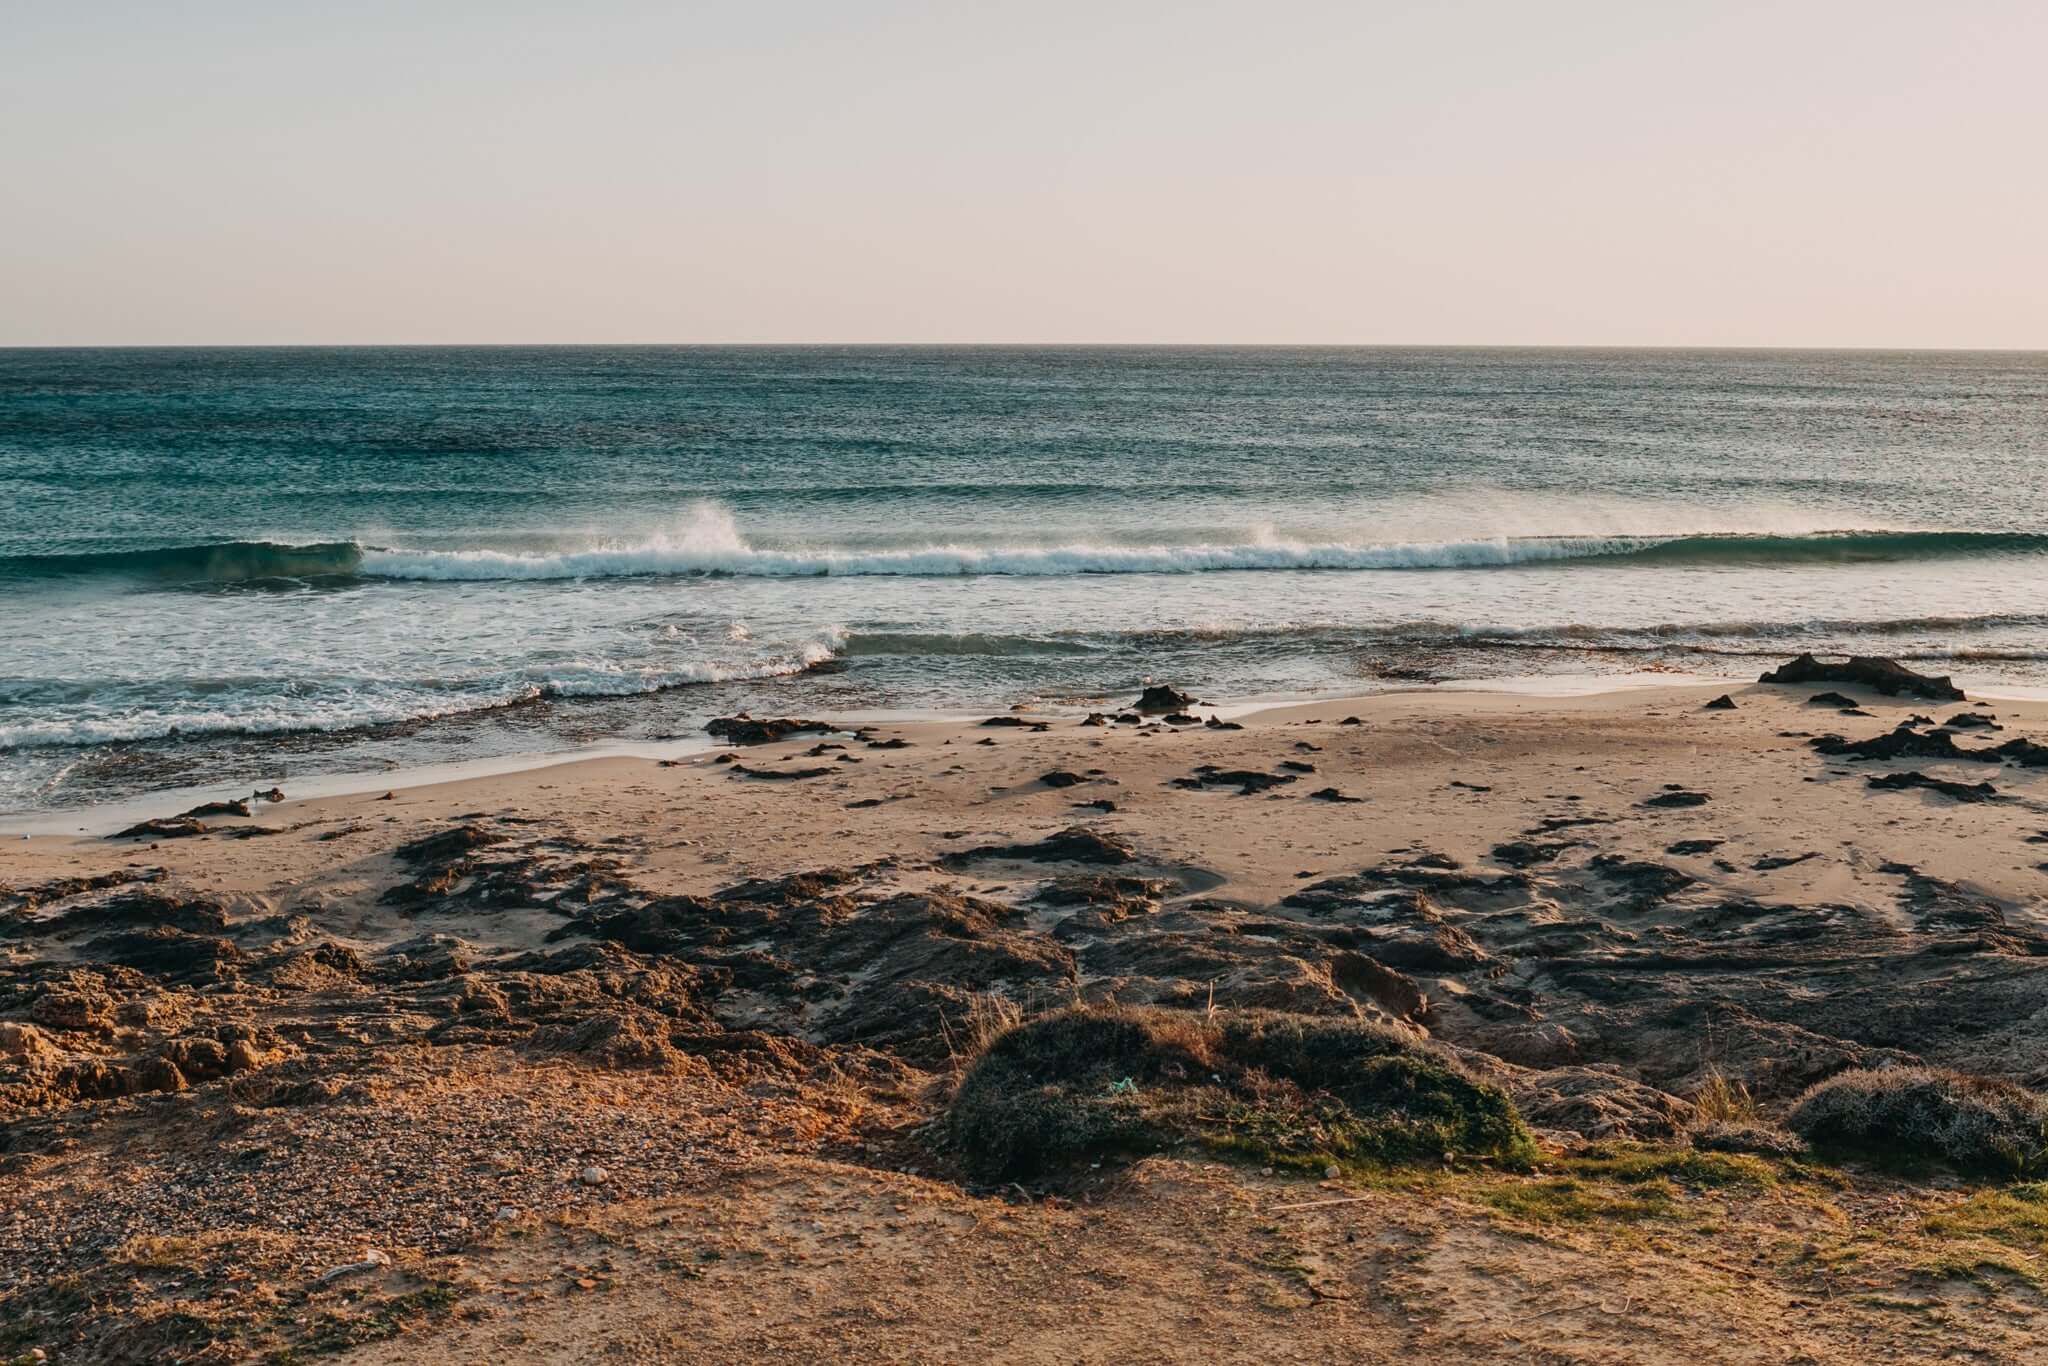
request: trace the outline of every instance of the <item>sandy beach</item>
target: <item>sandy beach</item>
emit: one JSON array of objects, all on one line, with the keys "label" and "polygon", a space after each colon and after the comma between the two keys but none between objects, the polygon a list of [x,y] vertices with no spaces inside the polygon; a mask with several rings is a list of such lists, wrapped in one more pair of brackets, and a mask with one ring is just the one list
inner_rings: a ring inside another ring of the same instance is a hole
[{"label": "sandy beach", "polygon": [[[1817,1154],[1782,1126],[1807,1088],[1849,1070],[1921,1063],[2037,1087],[2047,1078],[2048,930],[2042,916],[2048,773],[2007,742],[2048,736],[2048,703],[1934,701],[1844,685],[1650,688],[1561,697],[1476,691],[1399,693],[1242,713],[1189,704],[1190,725],[1022,710],[978,722],[813,730],[673,760],[607,759],[321,799],[263,801],[137,837],[11,838],[0,861],[0,1360],[372,1360],[1790,1361],[2037,1360],[2048,1348],[2048,1210],[2036,1185]],[[1018,1020],[1109,1003],[1213,1021],[1272,1012],[1386,1030],[1509,1099],[1537,1145],[1533,1161],[1304,1162],[1194,1137],[1001,1172],[961,1144],[953,1097],[981,1047]],[[1825,735],[1926,737],[1897,758],[1823,752]]]}]

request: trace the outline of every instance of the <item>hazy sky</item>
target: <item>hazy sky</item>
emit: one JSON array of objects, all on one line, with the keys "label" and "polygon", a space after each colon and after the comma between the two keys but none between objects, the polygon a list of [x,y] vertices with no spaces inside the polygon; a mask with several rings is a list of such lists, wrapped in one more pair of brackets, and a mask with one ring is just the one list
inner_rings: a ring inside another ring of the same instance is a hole
[{"label": "hazy sky", "polygon": [[1457,3],[1066,3],[1062,0],[532,4],[0,1],[0,344],[474,341],[1123,341],[2048,346],[2048,5],[2041,0]]}]

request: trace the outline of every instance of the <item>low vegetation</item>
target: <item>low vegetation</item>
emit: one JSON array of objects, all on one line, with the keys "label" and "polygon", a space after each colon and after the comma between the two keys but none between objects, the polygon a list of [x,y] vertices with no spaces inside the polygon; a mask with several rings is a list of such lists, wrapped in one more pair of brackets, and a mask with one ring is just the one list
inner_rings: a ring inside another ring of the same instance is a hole
[{"label": "low vegetation", "polygon": [[2048,1182],[2034,1182],[1978,1192],[1957,1205],[1927,1217],[1926,1231],[1937,1236],[1986,1238],[2036,1254],[2048,1254]]},{"label": "low vegetation", "polygon": [[1534,1158],[1534,1142],[1511,1102],[1499,1089],[1471,1078],[1444,1057],[1400,1033],[1368,1024],[1253,1012],[1219,1014],[1079,1006],[1043,1015],[997,1036],[963,1077],[947,1116],[948,1132],[973,1177],[984,1180],[1020,1180],[1112,1154],[1145,1152],[1185,1143],[1274,1166],[1317,1171],[1329,1164],[1358,1165],[1468,1158],[1520,1166]]},{"label": "low vegetation", "polygon": [[1817,1148],[1842,1150],[1893,1162],[1943,1162],[1962,1171],[2026,1176],[2048,1167],[2048,1099],[2008,1082],[1931,1068],[1905,1067],[1846,1072],[1812,1087],[1797,1101],[1786,1125]]}]

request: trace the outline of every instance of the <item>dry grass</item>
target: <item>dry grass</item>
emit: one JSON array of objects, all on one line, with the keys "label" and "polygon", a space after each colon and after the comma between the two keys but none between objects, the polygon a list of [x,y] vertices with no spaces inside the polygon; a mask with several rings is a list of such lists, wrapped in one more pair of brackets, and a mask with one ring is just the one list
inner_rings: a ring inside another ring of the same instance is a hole
[{"label": "dry grass", "polygon": [[1962,1170],[2022,1175],[2048,1168],[2048,1100],[2011,1083],[1933,1068],[1903,1067],[1846,1072],[1812,1087],[1798,1101],[1786,1125],[1817,1147],[1841,1149],[1890,1162],[1940,1161]]},{"label": "dry grass", "polygon": [[1705,1081],[1691,1099],[1696,1122],[1702,1124],[1750,1125],[1759,1121],[1760,1113],[1758,1105],[1747,1085],[1729,1078],[1717,1068],[1710,1068]]},{"label": "dry grass", "polygon": [[971,994],[965,1011],[950,1021],[942,1012],[940,1019],[941,1031],[947,1047],[951,1069],[956,1073],[964,1073],[1000,1036],[1021,1024],[1026,1016],[1021,1005],[999,992],[982,991]]}]

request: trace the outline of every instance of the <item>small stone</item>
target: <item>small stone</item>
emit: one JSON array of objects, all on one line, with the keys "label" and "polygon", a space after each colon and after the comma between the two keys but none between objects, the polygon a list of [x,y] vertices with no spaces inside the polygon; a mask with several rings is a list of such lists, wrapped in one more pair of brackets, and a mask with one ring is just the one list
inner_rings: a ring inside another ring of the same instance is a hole
[{"label": "small stone", "polygon": [[1326,1166],[1324,1174],[1327,1179],[1334,1180],[1338,1178],[1340,1174],[1340,1168],[1335,1164],[1330,1164]]},{"label": "small stone", "polygon": [[365,1249],[359,1260],[330,1269],[319,1278],[323,1284],[352,1275],[388,1266],[392,1260],[387,1253],[374,1249]]},{"label": "small stone", "polygon": [[608,1179],[608,1174],[604,1168],[597,1166],[592,1166],[584,1168],[579,1176],[580,1182],[587,1186],[595,1186],[604,1184]]},{"label": "small stone", "polygon": [[516,1207],[509,1205],[499,1207],[494,1216],[494,1221],[500,1223],[513,1221],[519,1217],[520,1211]]}]

